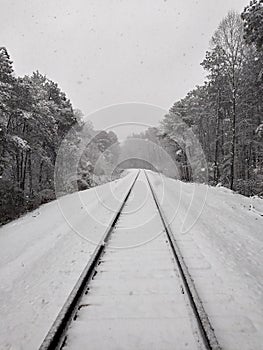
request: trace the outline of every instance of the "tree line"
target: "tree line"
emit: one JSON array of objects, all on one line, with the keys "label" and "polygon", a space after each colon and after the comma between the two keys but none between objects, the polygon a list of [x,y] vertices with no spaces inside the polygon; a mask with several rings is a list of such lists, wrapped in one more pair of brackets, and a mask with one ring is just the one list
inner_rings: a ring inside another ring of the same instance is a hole
[{"label": "tree line", "polygon": [[[211,39],[210,48],[201,64],[207,73],[207,78],[203,85],[198,86],[187,94],[185,98],[175,102],[163,119],[160,126],[154,131],[156,143],[161,145],[170,152],[172,157],[179,163],[181,176],[186,181],[193,180],[192,167],[187,156],[195,149],[189,150],[190,144],[184,137],[185,130],[183,126],[184,122],[197,137],[202,147],[207,164],[208,172],[208,183],[214,185],[221,184],[246,195],[263,195],[263,94],[263,50],[263,0],[254,0],[246,7],[241,15],[233,11],[229,12],[219,25]],[[135,136],[149,139],[150,128],[146,133]]]},{"label": "tree line", "polygon": [[[208,74],[207,79],[202,86],[198,86],[183,99],[174,103],[170,110],[174,114],[178,114],[192,129],[200,141],[208,163],[209,177],[209,182],[215,185],[220,183],[245,195],[262,194],[263,166],[263,149],[262,136],[263,122],[262,111],[263,97],[262,93],[263,76],[262,27],[263,1],[253,1],[244,10],[241,16],[237,13],[232,11],[221,21],[211,40],[211,47],[201,64]],[[163,119],[162,126],[163,130],[169,135],[174,126],[172,117],[168,115]]]},{"label": "tree line", "polygon": [[121,150],[119,160],[119,166],[123,168],[142,168],[149,169],[154,171],[161,172],[167,176],[181,179],[185,181],[191,181],[190,171],[190,167],[187,160],[187,156],[182,146],[166,133],[158,127],[151,127],[144,131],[139,133],[134,133],[126,138],[124,142],[121,146]]},{"label": "tree line", "polygon": [[[185,98],[175,102],[171,108],[169,114],[165,115],[159,127],[149,129],[145,132],[128,138],[121,149],[116,135],[112,132],[96,131],[90,122],[84,123],[82,113],[78,110],[74,110],[70,101],[57,84],[38,71],[29,76],[19,77],[15,76],[11,59],[5,47],[0,47],[0,197],[1,211],[0,224],[9,221],[23,213],[55,198],[54,174],[57,156],[61,145],[66,140],[66,160],[61,168],[69,170],[77,161],[77,169],[73,178],[61,177],[58,190],[63,194],[77,189],[83,190],[108,180],[109,176],[118,161],[125,167],[149,167],[175,177],[179,176],[186,181],[198,180],[194,175],[189,159],[189,154],[194,152],[195,144],[190,145],[185,138],[186,132],[183,124],[187,125],[200,141],[208,166],[208,182],[214,185],[221,184],[246,195],[263,194],[263,119],[262,115],[263,53],[263,0],[252,0],[241,15],[232,11],[222,20],[211,39],[210,48],[201,64],[207,73],[207,78],[203,85],[198,86],[187,94]],[[196,159],[192,160],[202,168],[198,153]],[[142,145],[143,140],[152,142],[149,146]],[[171,166],[171,159],[176,166]],[[65,137],[70,131],[70,137]]]},{"label": "tree line", "polygon": [[[108,154],[104,156],[105,149],[111,144],[116,144],[118,149],[118,141],[116,136],[113,132],[95,131],[91,123],[83,123],[82,114],[79,110],[74,110],[70,101],[56,83],[37,71],[30,76],[16,77],[13,68],[13,64],[6,48],[1,46],[0,51],[0,200],[1,208],[0,225],[38,206],[55,198],[54,171],[58,149],[67,134],[71,130],[71,138],[67,140],[68,144],[68,152],[66,166],[70,165],[70,157],[76,161],[76,157],[81,157],[75,179],[79,189],[85,189],[100,183],[105,168],[112,159]],[[87,143],[82,156],[78,155],[79,143],[83,140]],[[67,194],[73,187],[70,182],[60,187]],[[101,155],[104,162],[100,162],[100,166],[95,174],[95,164]]]}]

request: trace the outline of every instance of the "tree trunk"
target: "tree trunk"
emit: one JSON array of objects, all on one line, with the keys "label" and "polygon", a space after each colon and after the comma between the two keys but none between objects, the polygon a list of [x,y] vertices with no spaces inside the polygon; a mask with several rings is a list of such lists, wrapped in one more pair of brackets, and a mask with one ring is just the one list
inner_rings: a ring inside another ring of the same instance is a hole
[{"label": "tree trunk", "polygon": [[232,100],[233,105],[233,109],[232,126],[232,131],[231,150],[231,158],[230,177],[230,189],[233,190],[234,178],[235,164],[235,160],[236,142],[236,93],[234,89],[233,98],[233,102]]},{"label": "tree trunk", "polygon": [[28,155],[28,151],[27,151],[24,158],[23,170],[21,182],[21,188],[23,191],[24,192],[25,192],[25,188],[26,176],[27,165]]},{"label": "tree trunk", "polygon": [[39,178],[38,185],[39,189],[41,189],[42,178],[43,166],[43,161],[41,161],[40,166],[39,174]]},{"label": "tree trunk", "polygon": [[31,199],[33,192],[32,176],[32,167],[31,154],[31,150],[29,151],[28,164],[29,180],[29,195]]},{"label": "tree trunk", "polygon": [[218,89],[217,107],[216,122],[216,133],[215,148],[214,167],[214,184],[217,184],[219,179],[219,175],[218,158],[219,140],[219,136],[220,118],[220,99],[221,101],[220,94],[220,89]]}]

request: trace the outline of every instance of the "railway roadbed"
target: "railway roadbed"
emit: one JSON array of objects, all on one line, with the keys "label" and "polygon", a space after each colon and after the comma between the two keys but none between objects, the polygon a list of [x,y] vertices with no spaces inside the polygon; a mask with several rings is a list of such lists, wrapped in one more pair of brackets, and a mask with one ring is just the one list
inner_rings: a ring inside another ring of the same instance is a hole
[{"label": "railway roadbed", "polygon": [[[134,183],[119,214],[112,227],[99,255],[94,262],[90,276],[86,283],[65,331],[61,336],[59,348],[66,350],[91,349],[156,349],[160,350],[179,349],[212,349],[206,331],[200,321],[199,316],[186,280],[182,275],[182,271],[163,221],[145,173],[141,171]],[[49,349],[44,343],[41,349]]]}]

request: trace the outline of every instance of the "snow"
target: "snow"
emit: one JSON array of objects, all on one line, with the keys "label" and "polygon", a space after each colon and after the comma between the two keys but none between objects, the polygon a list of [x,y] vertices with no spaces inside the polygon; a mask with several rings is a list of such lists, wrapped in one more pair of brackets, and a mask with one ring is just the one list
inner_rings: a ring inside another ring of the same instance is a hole
[{"label": "snow", "polygon": [[26,150],[30,149],[30,146],[29,146],[27,141],[16,135],[12,135],[11,137],[10,135],[10,139],[20,148],[24,150]]},{"label": "snow", "polygon": [[175,343],[178,349],[203,349],[189,306],[184,293],[181,279],[168,242],[166,234],[146,179],[144,173],[141,172],[128,200],[116,228],[112,234],[105,252],[97,268],[97,273],[89,285],[89,291],[82,300],[79,309],[76,320],[72,322],[67,334],[65,350],[92,349],[136,349],[140,350],[151,349],[162,350],[175,349]]},{"label": "snow", "polygon": [[257,128],[255,132],[255,133],[261,137],[262,137],[263,133],[263,123],[261,123]]},{"label": "snow", "polygon": [[[225,349],[238,350],[261,349],[263,342],[263,243],[262,226],[263,200],[258,197],[248,198],[237,194],[223,187],[214,188],[199,184],[189,184],[166,178],[148,170],[149,176],[172,230],[220,344]],[[66,196],[48,204],[0,228],[0,349],[29,350],[38,348],[87,263],[95,247],[94,243],[98,242],[134,178],[136,171],[131,171],[120,180],[85,191]],[[120,220],[104,257],[105,263],[100,265],[100,272],[92,282],[92,291],[86,295],[87,302],[92,304],[87,315],[85,305],[76,322],[80,327],[70,328],[72,343],[78,333],[83,331],[83,324],[90,325],[84,332],[90,336],[89,344],[99,339],[100,348],[120,348],[122,343],[129,349],[128,343],[141,350],[145,344],[154,349],[169,349],[172,343],[181,348],[195,349],[197,340],[196,327],[186,302],[171,254],[167,254],[168,247],[142,172]],[[101,336],[101,323],[103,319],[105,338]],[[122,335],[117,342],[118,333]],[[122,316],[121,322],[117,319]]]},{"label": "snow", "polygon": [[220,345],[225,349],[237,350],[256,349],[262,349],[263,339],[263,261],[262,257],[263,247],[262,217],[250,210],[251,204],[258,212],[263,213],[263,200],[257,197],[249,198],[242,196],[222,187],[214,188],[199,184],[188,184],[151,173],[150,177],[175,237],[191,276],[211,322]]},{"label": "snow", "polygon": [[114,210],[118,208],[121,200],[127,192],[128,187],[134,178],[134,174],[130,173],[125,177],[117,181],[75,194],[63,197],[59,202],[55,201],[42,206],[33,212],[0,228],[0,316],[0,349],[37,350],[88,261],[95,247],[90,241],[98,241],[104,232],[113,215]]}]

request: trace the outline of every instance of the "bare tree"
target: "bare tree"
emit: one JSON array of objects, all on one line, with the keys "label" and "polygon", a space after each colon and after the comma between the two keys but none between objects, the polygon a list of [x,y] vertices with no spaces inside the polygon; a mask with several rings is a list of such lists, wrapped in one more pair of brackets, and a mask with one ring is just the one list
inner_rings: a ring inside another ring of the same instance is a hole
[{"label": "bare tree", "polygon": [[236,143],[236,129],[238,113],[237,112],[237,102],[240,85],[240,78],[244,53],[244,47],[245,45],[243,37],[243,24],[240,15],[234,11],[230,11],[226,17],[221,22],[213,37],[211,42],[214,47],[218,47],[222,53],[229,89],[229,97],[231,102],[232,132],[230,155],[230,188],[233,189],[234,178]]}]

